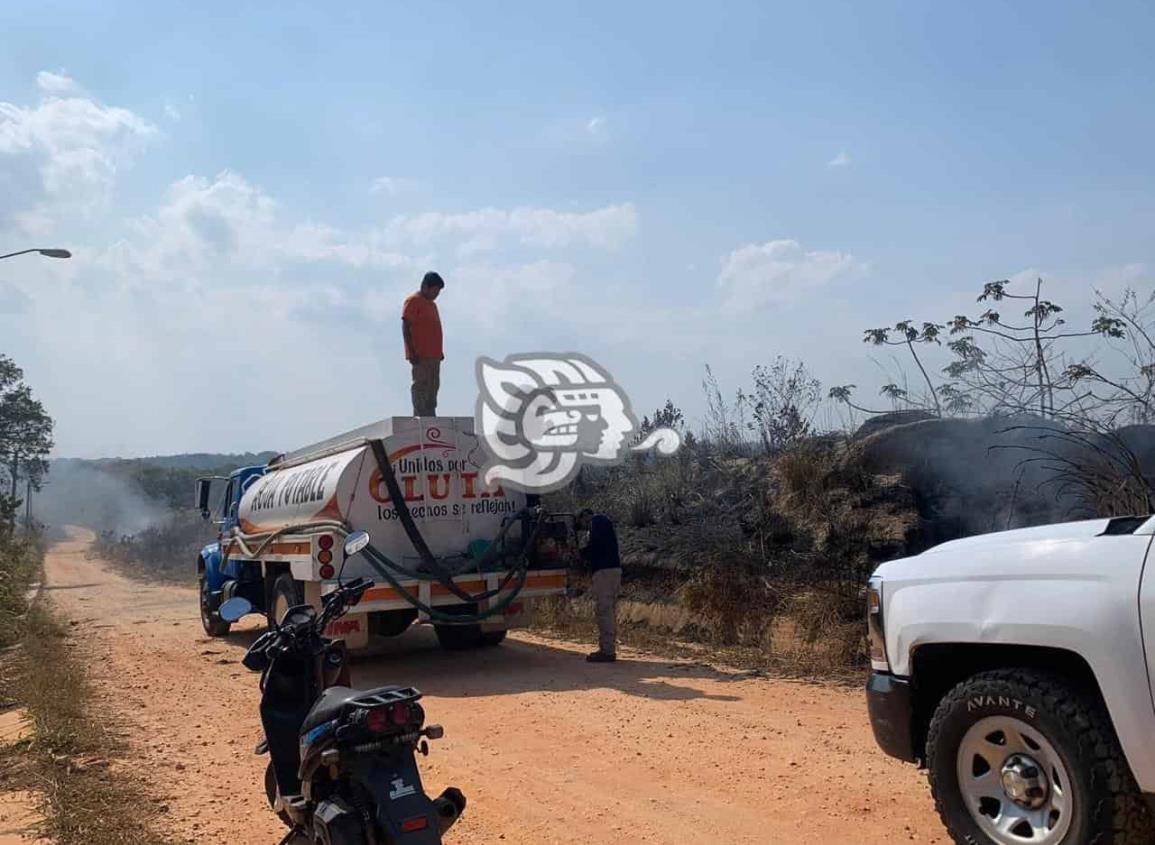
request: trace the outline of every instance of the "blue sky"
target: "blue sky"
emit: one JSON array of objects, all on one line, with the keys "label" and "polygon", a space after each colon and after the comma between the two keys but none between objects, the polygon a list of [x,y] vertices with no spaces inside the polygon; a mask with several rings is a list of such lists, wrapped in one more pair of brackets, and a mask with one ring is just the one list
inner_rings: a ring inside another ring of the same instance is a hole
[{"label": "blue sky", "polygon": [[1044,275],[1054,295],[1079,314],[1093,286],[1150,288],[1155,257],[1154,8],[1151,3],[879,3],[415,4],[10,2],[0,7],[0,246],[61,245],[77,252],[70,263],[22,258],[0,263],[0,349],[17,359],[57,420],[60,455],[96,455],[293,447],[344,426],[406,410],[408,384],[396,329],[400,302],[426,268],[439,268],[449,283],[441,304],[449,337],[441,409],[470,413],[474,357],[550,349],[583,351],[610,368],[642,411],[672,398],[697,417],[703,364],[710,362],[728,392],[745,383],[751,367],[780,353],[802,357],[826,383],[856,382],[867,397],[882,379],[860,332],[901,318],[941,319],[970,309],[984,281]]}]

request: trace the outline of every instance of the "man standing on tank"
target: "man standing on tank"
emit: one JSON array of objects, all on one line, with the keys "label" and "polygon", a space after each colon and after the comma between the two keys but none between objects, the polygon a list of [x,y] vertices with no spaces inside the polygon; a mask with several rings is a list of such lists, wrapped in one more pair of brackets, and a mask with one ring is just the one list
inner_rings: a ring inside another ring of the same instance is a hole
[{"label": "man standing on tank", "polygon": [[436,416],[437,397],[440,383],[440,365],[444,357],[442,328],[438,309],[435,302],[444,287],[444,281],[437,272],[427,272],[424,276],[418,292],[410,295],[404,302],[402,316],[402,331],[405,347],[405,355],[411,366],[412,376],[411,397],[414,416]]}]

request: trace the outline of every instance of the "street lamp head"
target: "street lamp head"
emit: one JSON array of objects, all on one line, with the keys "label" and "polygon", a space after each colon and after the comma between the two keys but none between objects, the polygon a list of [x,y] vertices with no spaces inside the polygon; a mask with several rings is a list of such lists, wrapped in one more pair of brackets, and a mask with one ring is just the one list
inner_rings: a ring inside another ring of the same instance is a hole
[{"label": "street lamp head", "polygon": [[48,249],[40,249],[36,251],[43,256],[48,257],[66,259],[71,257],[70,251],[63,249],[57,249],[52,248]]}]

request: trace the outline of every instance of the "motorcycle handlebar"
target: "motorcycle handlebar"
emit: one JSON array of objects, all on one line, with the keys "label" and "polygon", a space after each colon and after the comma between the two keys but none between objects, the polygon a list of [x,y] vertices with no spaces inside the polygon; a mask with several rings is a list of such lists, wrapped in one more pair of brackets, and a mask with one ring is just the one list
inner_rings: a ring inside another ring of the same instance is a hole
[{"label": "motorcycle handlebar", "polygon": [[321,635],[330,622],[344,614],[350,606],[357,605],[366,591],[375,584],[372,580],[361,577],[342,585],[322,599],[323,609],[306,625],[280,625],[265,632],[248,649],[243,664],[254,671],[263,671],[272,659],[302,634],[312,633]]}]

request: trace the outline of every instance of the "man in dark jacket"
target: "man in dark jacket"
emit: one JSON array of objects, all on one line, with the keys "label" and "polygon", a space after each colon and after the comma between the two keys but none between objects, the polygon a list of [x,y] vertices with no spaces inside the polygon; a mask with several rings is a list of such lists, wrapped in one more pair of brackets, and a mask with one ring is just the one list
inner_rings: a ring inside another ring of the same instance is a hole
[{"label": "man in dark jacket", "polygon": [[595,602],[596,617],[599,633],[599,650],[587,656],[589,662],[612,662],[616,660],[616,606],[621,585],[622,572],[616,533],[611,520],[603,514],[595,514],[591,509],[585,509],[577,515],[576,526],[578,530],[588,531],[588,541],[580,552],[592,571],[591,588]]}]

